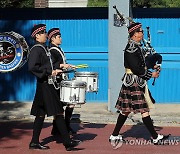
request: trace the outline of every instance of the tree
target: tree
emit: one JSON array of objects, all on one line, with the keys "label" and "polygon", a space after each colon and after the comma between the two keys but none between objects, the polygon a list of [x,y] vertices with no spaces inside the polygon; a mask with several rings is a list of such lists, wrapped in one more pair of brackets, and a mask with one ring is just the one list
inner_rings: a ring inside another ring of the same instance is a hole
[{"label": "tree", "polygon": [[30,8],[34,7],[34,0],[1,0],[0,3],[0,8]]},{"label": "tree", "polygon": [[132,0],[133,7],[146,8],[165,8],[176,7],[180,7],[180,0]]},{"label": "tree", "polygon": [[[131,0],[132,2],[133,7],[146,8],[165,8],[176,7],[180,8],[180,0]],[[33,8],[34,6],[34,0],[0,0],[0,8]],[[88,7],[107,7],[110,0],[88,0]]]},{"label": "tree", "polygon": [[[131,0],[132,4],[133,7],[144,8],[163,8],[178,7],[180,8],[180,0]],[[111,1],[109,0],[88,0],[88,6],[91,7],[107,7],[108,5],[108,1]]]}]

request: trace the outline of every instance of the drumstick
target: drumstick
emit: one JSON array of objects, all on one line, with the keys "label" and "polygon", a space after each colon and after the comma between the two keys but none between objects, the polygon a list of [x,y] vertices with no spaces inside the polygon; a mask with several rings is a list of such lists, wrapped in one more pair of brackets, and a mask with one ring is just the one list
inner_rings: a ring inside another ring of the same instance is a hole
[{"label": "drumstick", "polygon": [[[89,66],[86,64],[79,64],[81,65],[76,65],[75,68],[87,68]],[[75,72],[75,69],[67,69],[69,70],[65,70],[61,73],[66,73]]]},{"label": "drumstick", "polygon": [[75,66],[77,67],[75,68],[87,68],[89,66],[86,64],[80,64]]}]

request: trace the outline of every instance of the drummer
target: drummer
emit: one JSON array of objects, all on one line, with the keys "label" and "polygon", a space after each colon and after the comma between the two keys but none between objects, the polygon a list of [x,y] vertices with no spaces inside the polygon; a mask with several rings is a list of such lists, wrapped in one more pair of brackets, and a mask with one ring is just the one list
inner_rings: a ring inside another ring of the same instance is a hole
[{"label": "drummer", "polygon": [[[62,40],[60,30],[59,28],[53,28],[48,31],[49,49],[51,53],[53,64],[56,68],[56,69],[60,68],[64,69],[73,68],[74,70],[75,66],[66,63],[66,59],[65,55],[63,51],[60,47]],[[75,131],[71,128],[70,123],[71,117],[74,109],[74,105],[67,105],[65,111],[65,121],[69,134],[73,135],[76,134],[76,131]],[[54,135],[58,134],[58,130],[54,118],[53,123],[53,127],[51,133],[53,135]],[[57,80],[59,83],[63,80],[67,80],[68,79],[68,75],[64,73],[62,74],[61,74]],[[58,96],[60,96],[60,89],[57,90]]]},{"label": "drummer", "polygon": [[52,60],[48,50],[45,44],[47,39],[46,29],[46,25],[42,24],[38,24],[38,25],[33,26],[31,35],[34,40],[35,40],[35,44],[31,49],[31,51],[29,57],[28,66],[28,70],[35,76],[37,80],[36,91],[34,99],[31,110],[31,115],[33,115],[36,117],[34,121],[33,132],[32,140],[31,141],[29,145],[29,149],[39,149],[43,150],[45,149],[49,149],[49,147],[42,145],[39,141],[40,134],[43,126],[44,120],[46,115],[49,116],[54,116],[56,120],[57,127],[61,134],[63,141],[63,143],[67,151],[70,151],[74,149],[72,148],[76,146],[81,142],[71,139],[67,130],[63,114],[64,111],[62,103],[60,103],[58,96],[54,87],[52,83],[51,85],[47,77],[52,77],[62,72],[63,71],[59,69],[55,69],[52,64]]}]

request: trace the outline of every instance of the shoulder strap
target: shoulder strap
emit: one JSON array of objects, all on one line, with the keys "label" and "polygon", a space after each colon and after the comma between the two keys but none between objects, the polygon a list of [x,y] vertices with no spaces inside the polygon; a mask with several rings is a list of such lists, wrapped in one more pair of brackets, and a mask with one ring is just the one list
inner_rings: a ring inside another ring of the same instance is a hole
[{"label": "shoulder strap", "polygon": [[[49,51],[54,49],[58,51],[59,51],[60,55],[61,55],[63,60],[63,64],[66,64],[66,60],[65,55],[62,50],[61,50],[57,47],[51,47],[49,50]],[[62,73],[62,77],[65,81],[66,80],[69,78],[68,73]]]},{"label": "shoulder strap", "polygon": [[61,50],[57,47],[51,47],[49,50],[49,51],[54,49],[58,51],[60,52],[58,53],[60,53],[63,60],[63,63],[66,64],[66,60],[65,55],[62,50]]},{"label": "shoulder strap", "polygon": [[51,67],[53,71],[53,65],[51,57],[51,54],[43,45],[39,44],[35,44],[31,49],[31,50],[35,47],[42,47],[46,53],[47,57],[48,56],[51,66]]}]

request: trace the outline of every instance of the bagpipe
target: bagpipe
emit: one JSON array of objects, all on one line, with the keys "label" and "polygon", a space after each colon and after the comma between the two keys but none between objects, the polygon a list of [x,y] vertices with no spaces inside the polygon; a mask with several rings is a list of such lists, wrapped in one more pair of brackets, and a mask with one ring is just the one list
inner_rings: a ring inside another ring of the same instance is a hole
[{"label": "bagpipe", "polygon": [[[147,31],[147,38],[148,38],[147,40],[143,39],[142,41],[144,46],[143,49],[145,53],[145,59],[146,65],[148,69],[156,69],[157,72],[160,72],[161,68],[162,61],[162,57],[159,53],[158,54],[152,46],[151,43],[150,31],[150,27],[146,27]],[[157,78],[154,78],[152,85],[155,85],[155,79]]]},{"label": "bagpipe", "polygon": [[[145,62],[148,69],[154,69],[158,72],[160,72],[161,68],[162,60],[162,56],[158,53],[156,51],[152,46],[151,44],[150,27],[146,27],[147,33],[147,40],[143,38],[142,43],[142,45],[145,57]],[[131,17],[126,17],[118,11],[117,7],[114,4],[113,8],[117,11],[115,12],[118,14],[114,15],[114,26],[120,27],[125,25],[128,29],[127,19],[130,23],[135,23]],[[154,78],[152,85],[155,85],[155,79],[157,78]]]}]

